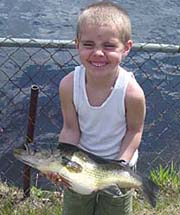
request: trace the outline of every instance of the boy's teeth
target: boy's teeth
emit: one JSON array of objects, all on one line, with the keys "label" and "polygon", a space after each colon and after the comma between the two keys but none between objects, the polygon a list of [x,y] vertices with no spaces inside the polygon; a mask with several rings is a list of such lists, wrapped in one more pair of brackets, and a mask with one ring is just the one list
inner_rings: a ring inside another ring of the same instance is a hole
[{"label": "boy's teeth", "polygon": [[92,62],[93,65],[98,67],[103,66],[106,64],[104,63],[100,63]]}]

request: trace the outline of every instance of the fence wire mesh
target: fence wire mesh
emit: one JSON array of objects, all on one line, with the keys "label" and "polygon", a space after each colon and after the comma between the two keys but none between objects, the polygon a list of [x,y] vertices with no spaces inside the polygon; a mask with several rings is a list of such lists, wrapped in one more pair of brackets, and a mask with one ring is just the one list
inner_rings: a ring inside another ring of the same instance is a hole
[{"label": "fence wire mesh", "polygon": [[[75,66],[80,64],[80,62],[73,41],[62,41],[6,38],[0,38],[0,136],[0,176],[1,180],[20,185],[22,184],[22,164],[14,159],[12,153],[12,149],[17,146],[23,144],[26,138],[28,114],[31,84],[39,86],[39,94],[35,133],[35,141],[47,142],[50,141],[57,141],[57,137],[62,125],[61,111],[58,90],[60,80],[69,72],[73,70]],[[160,164],[167,166],[173,161],[180,164],[180,149],[179,145],[180,135],[179,129],[180,125],[179,119],[180,115],[180,68],[179,64],[180,60],[180,46],[174,45],[152,44],[145,44],[141,43],[134,45],[132,50],[123,62],[122,66],[135,74],[136,78],[144,90],[147,102],[147,113],[143,137],[140,150],[140,156],[138,164],[140,171],[148,171]],[[47,182],[43,177],[37,179],[34,174],[33,179],[34,183],[46,188],[52,185]]]}]

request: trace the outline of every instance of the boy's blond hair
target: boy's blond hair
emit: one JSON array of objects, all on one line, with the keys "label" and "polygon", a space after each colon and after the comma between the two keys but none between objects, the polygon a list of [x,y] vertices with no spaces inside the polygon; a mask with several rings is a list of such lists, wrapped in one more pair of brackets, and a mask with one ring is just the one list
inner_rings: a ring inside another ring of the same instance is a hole
[{"label": "boy's blond hair", "polygon": [[119,33],[119,37],[120,41],[124,44],[129,40],[131,39],[131,24],[130,19],[125,9],[122,8],[118,5],[114,3],[110,2],[106,2],[102,1],[104,2],[100,2],[89,5],[88,7],[84,9],[80,15],[78,20],[76,33],[77,39],[80,39],[81,33],[81,29],[85,26],[91,24],[103,26],[102,25],[114,26],[118,29]]}]

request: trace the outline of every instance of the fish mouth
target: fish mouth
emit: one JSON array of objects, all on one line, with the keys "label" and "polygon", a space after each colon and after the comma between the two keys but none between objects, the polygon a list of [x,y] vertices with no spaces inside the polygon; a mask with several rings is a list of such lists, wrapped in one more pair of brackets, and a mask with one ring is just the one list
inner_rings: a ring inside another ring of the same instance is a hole
[{"label": "fish mouth", "polygon": [[19,150],[15,150],[17,151],[14,151],[14,155],[17,159],[25,164],[34,168],[37,168],[36,161],[31,162],[33,161],[32,160],[30,157],[29,158],[27,154],[22,155],[22,154]]},{"label": "fish mouth", "polygon": [[13,154],[17,159],[21,159],[23,155],[24,157],[26,153],[26,151],[24,150],[19,148],[15,148],[17,149],[14,149]]},{"label": "fish mouth", "polygon": [[34,168],[37,168],[37,164],[39,163],[34,157],[32,161],[32,158],[30,152],[27,146],[25,145],[23,145],[19,147],[14,149],[13,152],[13,154],[17,159],[25,164]]}]

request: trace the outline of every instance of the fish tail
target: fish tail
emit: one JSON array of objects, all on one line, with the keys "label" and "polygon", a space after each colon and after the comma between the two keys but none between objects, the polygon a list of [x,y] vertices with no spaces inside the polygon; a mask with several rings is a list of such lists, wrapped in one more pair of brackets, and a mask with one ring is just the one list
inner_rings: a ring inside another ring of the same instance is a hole
[{"label": "fish tail", "polygon": [[158,194],[159,193],[159,189],[158,185],[157,185],[151,180],[147,178],[143,178],[143,182],[142,180],[143,186],[143,191],[146,198],[151,205],[152,207],[156,207],[156,203]]}]

